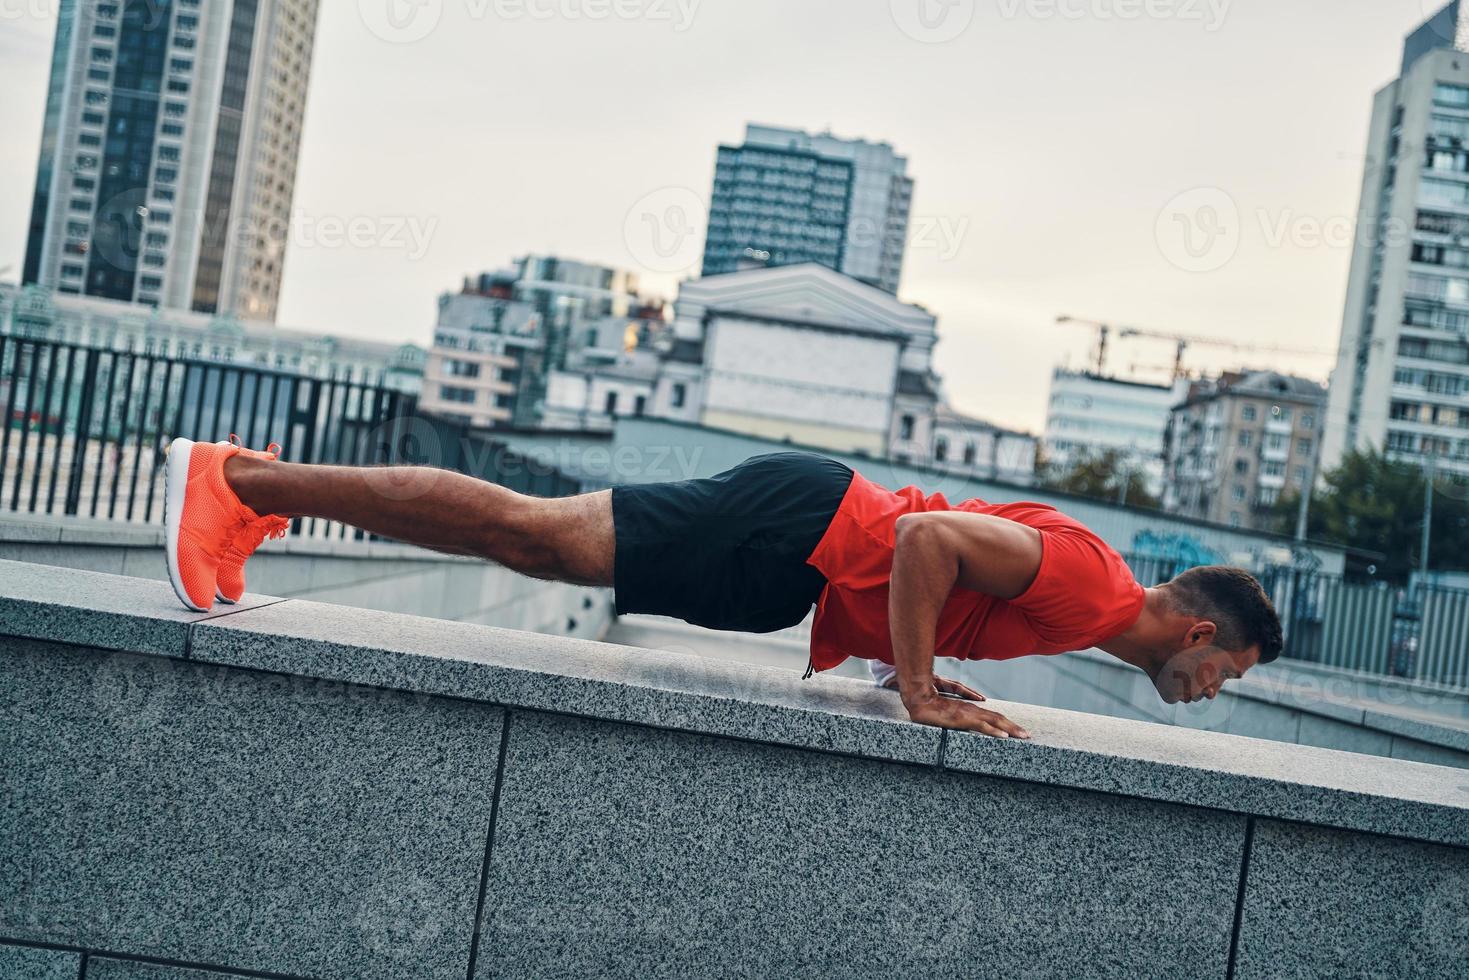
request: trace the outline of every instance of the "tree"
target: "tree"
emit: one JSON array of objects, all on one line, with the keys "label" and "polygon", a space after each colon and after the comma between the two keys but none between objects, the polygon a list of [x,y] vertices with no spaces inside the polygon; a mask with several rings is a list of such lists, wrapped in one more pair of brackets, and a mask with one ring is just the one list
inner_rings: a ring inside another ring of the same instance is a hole
[{"label": "tree", "polygon": [[1114,503],[1124,499],[1123,486],[1126,482],[1125,501],[1128,505],[1152,509],[1160,509],[1160,501],[1148,491],[1145,471],[1135,458],[1125,452],[1115,449],[1104,449],[1079,453],[1068,467],[1062,467],[1049,461],[1041,467],[1042,487]]},{"label": "tree", "polygon": [[[1424,508],[1425,472],[1417,465],[1389,460],[1382,453],[1353,451],[1344,457],[1339,465],[1323,475],[1321,488],[1312,494],[1307,533],[1312,538],[1386,556],[1377,566],[1377,576],[1401,583],[1419,566]],[[1469,488],[1451,479],[1436,479],[1429,566],[1436,570],[1465,567],[1466,551],[1469,547]],[[1283,495],[1271,512],[1275,531],[1294,534],[1300,495]]]}]

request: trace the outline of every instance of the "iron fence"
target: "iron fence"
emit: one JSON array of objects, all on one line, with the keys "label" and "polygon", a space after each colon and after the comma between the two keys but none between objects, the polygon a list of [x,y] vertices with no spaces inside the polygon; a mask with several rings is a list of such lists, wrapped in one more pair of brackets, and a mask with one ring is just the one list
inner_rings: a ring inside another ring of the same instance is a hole
[{"label": "iron fence", "polygon": [[[247,365],[175,358],[0,334],[0,398],[6,422],[0,435],[0,511],[79,516],[148,523],[162,521],[162,468],[166,447],[178,435],[198,441],[220,441],[235,433],[250,447],[274,441],[283,445],[282,460],[361,465],[413,463],[445,467],[537,496],[561,496],[581,491],[580,482],[514,452],[487,433],[446,419],[418,414],[415,396],[375,380],[345,376],[314,377]],[[309,519],[293,521],[292,534],[319,537],[363,535],[343,525]]]}]

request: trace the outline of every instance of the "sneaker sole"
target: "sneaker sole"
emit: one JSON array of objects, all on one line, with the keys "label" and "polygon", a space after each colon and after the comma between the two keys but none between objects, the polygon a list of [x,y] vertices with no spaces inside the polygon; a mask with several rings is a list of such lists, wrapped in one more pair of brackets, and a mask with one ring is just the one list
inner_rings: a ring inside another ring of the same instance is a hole
[{"label": "sneaker sole", "polygon": [[208,608],[197,605],[189,596],[183,585],[178,563],[178,547],[192,450],[194,441],[177,437],[170,445],[166,455],[165,468],[164,516],[165,532],[165,557],[170,582],[181,602],[189,609],[198,612],[209,612]]}]

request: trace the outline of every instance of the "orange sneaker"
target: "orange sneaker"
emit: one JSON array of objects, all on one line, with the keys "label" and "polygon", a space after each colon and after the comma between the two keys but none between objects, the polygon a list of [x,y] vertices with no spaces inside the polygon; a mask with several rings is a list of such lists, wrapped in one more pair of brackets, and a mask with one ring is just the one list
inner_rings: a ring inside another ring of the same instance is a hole
[{"label": "orange sneaker", "polygon": [[[217,572],[216,597],[227,604],[236,604],[246,591],[244,565],[265,539],[285,537],[290,525],[289,519],[275,515],[266,515],[251,523],[237,533],[221,558]],[[281,449],[278,444],[272,443],[263,451],[250,450],[241,445],[237,436],[232,434],[228,443],[222,444],[235,446],[239,454],[267,460],[277,460]]]},{"label": "orange sneaker", "polygon": [[165,466],[164,509],[166,560],[170,581],[183,604],[194,611],[209,611],[216,597],[218,568],[225,554],[238,534],[261,517],[242,503],[223,477],[223,463],[241,450],[232,444],[204,443],[176,437],[170,445]]}]

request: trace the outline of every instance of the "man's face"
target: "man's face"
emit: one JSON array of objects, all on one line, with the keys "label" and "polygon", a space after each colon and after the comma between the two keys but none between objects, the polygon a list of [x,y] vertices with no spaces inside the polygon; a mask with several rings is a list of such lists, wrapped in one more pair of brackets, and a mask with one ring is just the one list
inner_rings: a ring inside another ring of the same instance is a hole
[{"label": "man's face", "polygon": [[1254,646],[1243,652],[1231,652],[1202,639],[1189,645],[1173,656],[1152,680],[1162,700],[1170,704],[1215,698],[1226,681],[1238,678],[1258,662],[1259,648]]}]

